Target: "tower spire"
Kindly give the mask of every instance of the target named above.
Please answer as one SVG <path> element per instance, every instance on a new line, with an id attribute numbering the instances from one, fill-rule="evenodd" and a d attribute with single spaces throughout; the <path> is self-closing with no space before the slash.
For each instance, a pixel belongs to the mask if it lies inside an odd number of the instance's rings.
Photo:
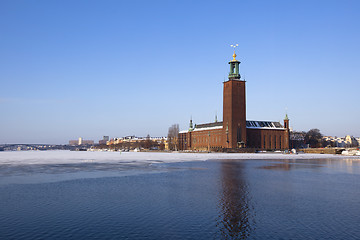
<path id="1" fill-rule="evenodd" d="M 231 61 L 238 61 L 236 60 L 236 56 L 237 56 L 235 52 L 235 48 L 238 47 L 238 44 L 234 44 L 236 45 L 229 45 L 234 48 L 234 54 L 231 56 L 233 56 L 233 60 Z"/>
<path id="2" fill-rule="evenodd" d="M 285 120 L 289 120 L 287 112 L 284 119 Z"/>
<path id="3" fill-rule="evenodd" d="M 235 48 L 234 50 L 233 59 L 232 61 L 236 61 L 236 56 L 237 56 L 235 52 Z"/>

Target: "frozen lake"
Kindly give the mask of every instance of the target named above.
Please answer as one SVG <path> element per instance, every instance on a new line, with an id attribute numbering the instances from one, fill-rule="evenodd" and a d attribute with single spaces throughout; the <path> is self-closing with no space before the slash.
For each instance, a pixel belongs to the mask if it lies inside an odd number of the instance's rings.
<path id="1" fill-rule="evenodd" d="M 295 155 L 272 153 L 250 154 L 202 153 L 167 153 L 161 152 L 157 153 L 141 152 L 100 152 L 54 151 L 15 151 L 13 152 L 0 152 L 0 184 L 19 183 L 32 183 L 61 181 L 79 178 L 91 178 L 115 176 L 124 176 L 155 172 L 163 172 L 169 170 L 167 165 L 162 163 L 172 163 L 200 161 L 230 159 L 245 160 L 249 159 L 264 160 L 287 160 L 292 161 L 304 159 L 324 159 L 352 161 L 356 161 L 359 157 L 347 157 L 336 155 L 302 154 Z M 170 170 L 172 165 L 169 165 Z"/>
<path id="2" fill-rule="evenodd" d="M 360 221 L 360 164 L 359 157 L 348 157 L 329 155 L 240 154 L 141 153 L 47 151 L 35 152 L 0 152 L 0 239 L 247 239 L 360 239 L 360 229 L 357 225 Z"/>

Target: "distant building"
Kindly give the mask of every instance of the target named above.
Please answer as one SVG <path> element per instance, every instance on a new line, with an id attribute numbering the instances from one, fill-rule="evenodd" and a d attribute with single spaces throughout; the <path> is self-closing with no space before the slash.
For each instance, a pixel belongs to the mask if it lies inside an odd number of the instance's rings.
<path id="1" fill-rule="evenodd" d="M 69 145 L 78 145 L 78 140 L 70 140 L 69 143 Z"/>
<path id="2" fill-rule="evenodd" d="M 162 150 L 167 149 L 167 138 L 165 137 L 138 137 L 133 135 L 131 136 L 127 136 L 119 138 L 114 138 L 109 140 L 106 144 L 110 147 L 128 149 L 141 148 L 155 150 Z"/>
<path id="3" fill-rule="evenodd" d="M 327 147 L 345 147 L 346 144 L 345 143 L 344 138 L 340 138 L 335 136 L 336 137 L 328 136 L 323 136 L 323 137 L 322 141 L 325 142 L 326 145 L 327 143 Z"/>
<path id="4" fill-rule="evenodd" d="M 284 126 L 280 122 L 270 121 L 250 121 L 246 119 L 245 80 L 242 80 L 239 73 L 239 66 L 240 62 L 236 59 L 236 55 L 234 51 L 233 58 L 230 62 L 230 71 L 228 80 L 223 83 L 223 122 L 218 122 L 216 118 L 215 122 L 203 124 L 198 124 L 193 127 L 191 119 L 189 129 L 179 133 L 179 150 L 210 150 L 233 149 L 250 148 L 264 150 L 281 150 L 289 148 L 289 120 L 287 114 L 284 120 Z"/>
<path id="5" fill-rule="evenodd" d="M 348 134 L 345 138 L 346 147 L 355 147 L 359 146 L 357 139 L 354 137 L 349 135 Z"/>
<path id="6" fill-rule="evenodd" d="M 165 137 L 148 137 L 150 138 L 144 137 L 138 137 L 134 135 L 130 136 L 127 136 L 119 138 L 114 138 L 106 142 L 108 143 L 105 144 L 110 145 L 125 143 L 131 143 L 140 142 L 148 140 L 159 143 L 166 142 L 167 140 L 167 138 Z"/>
<path id="7" fill-rule="evenodd" d="M 109 136 L 103 136 L 103 139 L 101 140 L 99 140 L 99 144 L 102 145 L 106 145 L 106 144 L 109 140 L 110 139 Z"/>
<path id="8" fill-rule="evenodd" d="M 83 145 L 94 145 L 94 141 L 92 140 L 83 140 L 83 138 L 79 137 L 79 139 L 77 140 L 71 140 L 69 141 L 69 145 L 74 145 L 72 146 L 80 145 L 78 146 Z"/>
<path id="9" fill-rule="evenodd" d="M 348 135 L 342 138 L 340 137 L 325 136 L 323 137 L 323 141 L 327 143 L 329 147 L 338 147 L 343 148 L 356 147 L 360 145 L 359 142 L 358 138 L 353 137 L 353 136 Z"/>
<path id="10" fill-rule="evenodd" d="M 290 148 L 296 148 L 294 149 L 301 148 L 306 148 L 307 146 L 306 142 L 305 144 L 305 138 L 306 134 L 307 133 L 303 132 L 290 131 Z"/>

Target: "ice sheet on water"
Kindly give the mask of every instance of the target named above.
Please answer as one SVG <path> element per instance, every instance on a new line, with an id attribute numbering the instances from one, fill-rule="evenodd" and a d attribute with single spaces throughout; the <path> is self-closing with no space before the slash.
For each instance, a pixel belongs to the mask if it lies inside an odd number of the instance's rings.
<path id="1" fill-rule="evenodd" d="M 149 163 L 166 163 L 190 161 L 203 161 L 215 159 L 325 159 L 339 159 L 350 158 L 347 156 L 324 154 L 289 154 L 267 153 L 251 154 L 253 153 L 230 153 L 185 153 L 145 152 L 98 152 L 54 151 L 16 151 L 12 152 L 0 152 L 0 164 L 14 164 L 18 165 L 39 164 L 64 164 L 87 163 L 122 163 L 126 164 Z M 355 158 L 359 159 L 359 157 L 353 157 Z"/>
<path id="2" fill-rule="evenodd" d="M 143 173 L 170 171 L 175 170 L 175 168 L 157 163 L 171 163 L 191 161 L 199 161 L 229 159 L 237 159 L 241 160 L 256 159 L 271 159 L 275 160 L 290 159 L 296 160 L 299 159 L 346 159 L 351 158 L 339 155 L 311 154 L 304 154 L 294 155 L 274 153 L 248 154 L 206 153 L 179 153 L 149 152 L 92 152 L 50 151 L 18 151 L 14 152 L 0 152 L 0 182 L 24 182 L 33 181 L 35 177 L 40 178 L 49 179 L 48 175 L 52 179 L 63 180 L 77 178 L 84 178 L 104 176 L 122 176 Z M 351 159 L 360 159 L 358 156 Z M 16 177 L 15 181 L 9 179 Z M 181 170 L 181 167 L 176 168 Z"/>

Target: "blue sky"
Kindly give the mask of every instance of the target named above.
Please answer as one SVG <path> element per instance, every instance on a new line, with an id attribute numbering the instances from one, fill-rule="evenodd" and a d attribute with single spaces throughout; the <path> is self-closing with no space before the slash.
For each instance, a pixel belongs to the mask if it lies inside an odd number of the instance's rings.
<path id="1" fill-rule="evenodd" d="M 191 115 L 195 123 L 212 122 L 216 112 L 222 120 L 222 83 L 227 76 L 232 53 L 231 44 L 238 43 L 237 58 L 241 61 L 240 72 L 247 82 L 247 120 L 282 120 L 287 109 L 292 129 L 307 131 L 312 128 L 319 128 L 324 135 L 341 136 L 348 135 L 360 136 L 359 78 L 360 74 L 360 1 L 259 1 L 253 0 L 221 1 L 37 1 L 1 0 L 0 8 L 0 143 L 66 143 L 71 139 L 82 138 L 97 140 L 103 136 L 118 137 L 126 135 L 150 136 L 165 136 L 172 123 L 179 123 L 181 129 L 186 129 Z"/>

